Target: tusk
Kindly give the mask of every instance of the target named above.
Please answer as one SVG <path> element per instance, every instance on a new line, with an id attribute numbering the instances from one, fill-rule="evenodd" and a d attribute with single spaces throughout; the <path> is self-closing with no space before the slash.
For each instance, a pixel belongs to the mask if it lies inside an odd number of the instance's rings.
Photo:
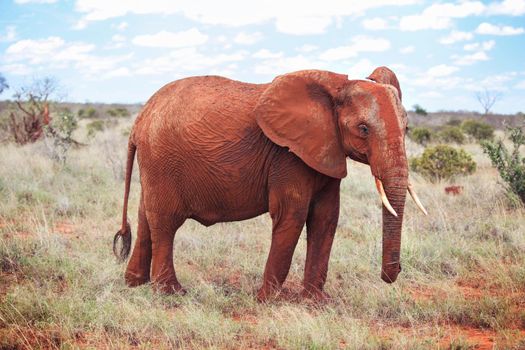
<path id="1" fill-rule="evenodd" d="M 420 201 L 415 191 L 410 183 L 407 185 L 408 191 L 416 204 L 421 211 L 426 215 L 428 215 L 428 213 Z"/>
<path id="2" fill-rule="evenodd" d="M 382 202 L 385 207 L 392 215 L 396 217 L 398 216 L 397 214 L 389 202 L 384 190 L 381 180 L 380 181 L 377 177 L 375 180 L 377 189 L 380 195 Z"/>

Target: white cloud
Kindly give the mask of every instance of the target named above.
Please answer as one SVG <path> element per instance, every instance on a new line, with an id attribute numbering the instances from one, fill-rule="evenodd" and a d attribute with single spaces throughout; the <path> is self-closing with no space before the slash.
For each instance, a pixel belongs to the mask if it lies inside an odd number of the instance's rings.
<path id="1" fill-rule="evenodd" d="M 495 2 L 489 5 L 488 10 L 487 8 L 487 13 L 491 15 L 503 15 L 520 16 L 525 14 L 525 0 L 505 0 L 501 2 Z"/>
<path id="2" fill-rule="evenodd" d="M 25 60 L 32 64 L 38 64 L 43 62 L 54 61 L 58 62 L 63 61 L 74 61 L 84 57 L 96 47 L 92 44 L 78 43 L 66 43 L 62 38 L 53 36 L 46 39 L 36 40 L 29 39 L 21 40 L 9 46 L 5 52 L 5 60 L 9 62 L 20 61 Z"/>
<path id="3" fill-rule="evenodd" d="M 125 30 L 128 26 L 128 23 L 124 21 L 120 23 L 116 26 L 117 29 L 121 31 Z"/>
<path id="4" fill-rule="evenodd" d="M 167 73 L 180 76 L 187 75 L 189 71 L 196 72 L 208 73 L 212 70 L 224 69 L 224 65 L 244 60 L 246 56 L 246 51 L 240 51 L 229 54 L 204 54 L 200 52 L 194 47 L 173 50 L 169 54 L 149 59 L 136 63 L 135 73 L 146 75 L 158 75 Z"/>
<path id="5" fill-rule="evenodd" d="M 474 51 L 478 50 L 489 51 L 495 46 L 495 42 L 494 40 L 491 40 L 480 43 L 476 42 L 476 43 L 467 44 L 463 47 L 465 51 Z"/>
<path id="6" fill-rule="evenodd" d="M 16 27 L 14 26 L 7 26 L 5 30 L 5 34 L 0 34 L 0 42 L 10 42 L 15 40 L 17 35 L 16 34 Z"/>
<path id="7" fill-rule="evenodd" d="M 130 70 L 126 67 L 121 67 L 110 71 L 104 75 L 105 78 L 122 77 L 130 76 L 131 75 Z"/>
<path id="8" fill-rule="evenodd" d="M 318 46 L 310 44 L 305 44 L 301 46 L 296 48 L 295 50 L 299 52 L 303 52 L 306 53 L 314 51 L 318 49 Z"/>
<path id="9" fill-rule="evenodd" d="M 40 4 L 49 4 L 57 2 L 59 0 L 15 0 L 15 3 L 20 4 L 27 4 L 31 3 Z"/>
<path id="10" fill-rule="evenodd" d="M 121 56 L 99 56 L 92 54 L 96 46 L 80 42 L 69 43 L 59 37 L 53 36 L 45 39 L 35 40 L 29 39 L 21 40 L 9 46 L 5 51 L 4 60 L 7 64 L 3 66 L 14 74 L 21 74 L 26 75 L 39 70 L 43 70 L 48 71 L 52 69 L 69 69 L 74 68 L 79 70 L 84 76 L 89 77 L 95 74 L 105 73 L 121 66 L 122 62 L 129 60 L 132 56 L 132 54 Z"/>
<path id="11" fill-rule="evenodd" d="M 508 86 L 510 81 L 514 80 L 516 76 L 516 72 L 503 72 L 503 73 L 492 75 L 486 77 L 480 81 L 474 86 L 473 86 L 476 90 L 480 90 L 481 87 L 486 89 L 495 90 L 499 91 L 508 90 Z"/>
<path id="12" fill-rule="evenodd" d="M 444 97 L 442 93 L 435 91 L 427 91 L 422 93 L 421 94 L 420 92 L 419 97 L 424 98 L 432 98 L 430 99 L 438 98 L 442 98 Z"/>
<path id="13" fill-rule="evenodd" d="M 274 58 L 278 58 L 283 56 L 283 52 L 272 52 L 266 49 L 262 49 L 252 54 L 252 57 L 256 58 L 265 59 Z"/>
<path id="14" fill-rule="evenodd" d="M 409 46 L 407 46 L 400 49 L 399 52 L 402 54 L 406 54 L 413 53 L 415 51 L 415 47 L 411 45 Z"/>
<path id="15" fill-rule="evenodd" d="M 188 30 L 179 32 L 175 32 L 161 31 L 155 34 L 149 35 L 141 35 L 137 36 L 132 39 L 133 44 L 140 46 L 151 47 L 178 48 L 196 46 L 204 44 L 208 40 L 208 36 L 201 33 L 196 27 Z"/>
<path id="16" fill-rule="evenodd" d="M 485 10 L 485 5 L 478 1 L 466 1 L 457 4 L 447 3 L 442 3 L 434 4 L 424 9 L 422 13 L 418 15 L 405 16 L 401 18 L 399 27 L 403 31 L 416 31 L 426 29 L 444 29 L 449 28 L 452 24 L 452 18 L 462 18 L 474 15 L 481 15 Z"/>
<path id="17" fill-rule="evenodd" d="M 444 65 L 446 64 L 439 64 L 441 65 L 434 66 L 428 69 L 426 73 L 428 76 L 433 77 L 443 77 L 448 76 L 455 72 L 459 70 L 459 68 L 454 66 Z"/>
<path id="18" fill-rule="evenodd" d="M 259 32 L 251 33 L 240 32 L 235 36 L 234 41 L 235 43 L 243 45 L 252 45 L 261 40 L 263 37 L 262 33 Z"/>
<path id="19" fill-rule="evenodd" d="M 382 52 L 388 50 L 391 46 L 390 42 L 386 39 L 382 38 L 376 38 L 364 36 L 357 36 L 352 39 L 352 43 L 350 45 L 337 47 L 335 48 L 329 49 L 320 54 L 320 59 L 328 61 L 333 61 L 345 59 L 357 56 L 361 52 Z"/>
<path id="20" fill-rule="evenodd" d="M 525 89 L 525 80 L 523 80 L 521 81 L 516 84 L 515 84 L 514 88 L 521 89 Z"/>
<path id="21" fill-rule="evenodd" d="M 320 69 L 327 68 L 326 64 L 322 62 L 310 59 L 302 55 L 296 55 L 298 56 L 286 57 L 282 57 L 270 59 L 264 61 L 259 63 L 255 65 L 254 71 L 256 74 L 274 76 L 288 72 L 306 69 Z"/>
<path id="22" fill-rule="evenodd" d="M 84 19 L 81 19 L 75 23 L 72 28 L 74 30 L 81 30 L 86 28 L 88 23 L 89 22 Z"/>
<path id="23" fill-rule="evenodd" d="M 375 18 L 368 19 L 362 20 L 362 24 L 365 29 L 372 30 L 383 30 L 388 28 L 388 22 L 382 18 L 378 17 Z"/>
<path id="24" fill-rule="evenodd" d="M 524 29 L 520 27 L 518 28 L 510 26 L 499 26 L 495 25 L 485 22 L 484 22 L 479 25 L 475 31 L 479 34 L 490 35 L 506 36 L 511 35 L 518 35 L 524 33 L 525 31 Z"/>
<path id="25" fill-rule="evenodd" d="M 458 65 L 471 65 L 477 62 L 481 61 L 485 61 L 489 60 L 489 58 L 487 54 L 483 51 L 479 51 L 472 54 L 466 55 L 461 56 L 455 55 L 451 58 L 455 59 L 454 63 Z"/>
<path id="26" fill-rule="evenodd" d="M 455 43 L 461 41 L 465 41 L 470 40 L 473 38 L 473 34 L 469 32 L 456 31 L 452 31 L 449 35 L 440 39 L 440 43 L 446 45 Z"/>
<path id="27" fill-rule="evenodd" d="M 303 35 L 320 34 L 325 32 L 327 28 L 332 22 L 331 17 L 327 16 L 305 16 L 301 17 L 278 17 L 276 21 L 276 26 L 277 30 L 283 33 L 297 35 Z"/>
<path id="28" fill-rule="evenodd" d="M 349 79 L 363 79 L 370 75 L 376 67 L 370 60 L 366 59 L 362 59 L 354 63 L 351 64 L 349 69 L 344 73 L 348 74 Z"/>
<path id="29" fill-rule="evenodd" d="M 16 75 L 27 75 L 31 74 L 32 71 L 30 67 L 25 64 L 17 63 L 11 63 L 13 64 L 8 64 L 0 66 L 0 71 L 11 74 Z"/>
<path id="30" fill-rule="evenodd" d="M 87 21 L 98 21 L 123 16 L 130 13 L 142 15 L 149 14 L 160 14 L 165 15 L 180 14 L 192 20 L 207 24 L 233 26 L 241 26 L 259 24 L 270 21 L 274 22 L 278 31 L 297 35 L 322 33 L 333 21 L 340 22 L 343 17 L 361 15 L 367 10 L 384 6 L 403 6 L 418 2 L 418 0 L 380 0 L 372 1 L 350 0 L 327 0 L 320 2 L 294 0 L 288 1 L 277 0 L 259 1 L 228 0 L 218 1 L 188 1 L 180 2 L 166 0 L 130 1 L 83 0 L 76 0 L 75 8 L 77 12 L 83 13 L 83 19 Z"/>
<path id="31" fill-rule="evenodd" d="M 124 42 L 126 39 L 126 37 L 120 34 L 116 34 L 112 36 L 112 41 L 117 42 Z"/>

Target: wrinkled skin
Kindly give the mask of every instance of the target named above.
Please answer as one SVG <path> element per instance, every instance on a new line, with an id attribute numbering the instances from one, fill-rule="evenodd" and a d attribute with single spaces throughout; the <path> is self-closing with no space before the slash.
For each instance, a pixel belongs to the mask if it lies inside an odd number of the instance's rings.
<path id="1" fill-rule="evenodd" d="M 401 92 L 395 74 L 386 67 L 380 67 L 366 80 L 348 80 L 347 76 L 324 71 L 301 71 L 279 76 L 270 84 L 249 84 L 213 76 L 187 78 L 166 85 L 149 100 L 137 119 L 130 135 L 123 224 L 115 239 L 124 238 L 124 249 L 118 254 L 125 260 L 132 235 L 126 223 L 127 202 L 134 154 L 137 153 L 142 190 L 138 219 L 138 235 L 125 275 L 128 286 L 135 286 L 151 281 L 156 289 L 168 293 L 184 293 L 173 266 L 173 242 L 176 231 L 189 217 L 207 226 L 215 223 L 249 219 L 269 211 L 273 223 L 271 246 L 257 300 L 264 301 L 278 292 L 288 274 L 294 250 L 305 222 L 307 229 L 307 252 L 304 275 L 304 296 L 323 300 L 330 253 L 339 216 L 340 182 L 346 175 L 346 157 L 370 165 L 372 174 L 383 182 L 387 196 L 399 217 L 395 217 L 383 208 L 383 260 L 381 278 L 388 283 L 395 281 L 400 270 L 399 260 L 402 222 L 408 175 L 404 141 L 406 114 L 401 104 Z"/>

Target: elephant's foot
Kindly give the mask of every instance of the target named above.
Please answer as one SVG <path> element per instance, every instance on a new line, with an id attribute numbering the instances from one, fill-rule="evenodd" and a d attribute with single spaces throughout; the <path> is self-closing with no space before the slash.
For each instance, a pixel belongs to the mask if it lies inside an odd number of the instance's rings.
<path id="1" fill-rule="evenodd" d="M 332 299 L 330 295 L 320 289 L 315 288 L 310 288 L 306 289 L 306 287 L 301 293 L 301 297 L 310 301 L 315 302 L 313 303 L 324 304 L 330 302 Z"/>
<path id="2" fill-rule="evenodd" d="M 153 286 L 154 290 L 160 293 L 170 295 L 179 295 L 184 296 L 187 292 L 180 284 L 178 281 L 174 281 L 176 282 L 158 283 L 153 283 Z"/>
<path id="3" fill-rule="evenodd" d="M 271 287 L 267 286 L 264 286 L 259 289 L 256 298 L 259 303 L 265 303 L 276 298 L 280 291 L 280 288 L 274 287 L 276 286 Z"/>
<path id="4" fill-rule="evenodd" d="M 148 283 L 150 281 L 150 277 L 149 274 L 142 274 L 129 271 L 126 271 L 125 276 L 125 280 L 126 284 L 130 287 L 135 287 L 144 284 Z"/>

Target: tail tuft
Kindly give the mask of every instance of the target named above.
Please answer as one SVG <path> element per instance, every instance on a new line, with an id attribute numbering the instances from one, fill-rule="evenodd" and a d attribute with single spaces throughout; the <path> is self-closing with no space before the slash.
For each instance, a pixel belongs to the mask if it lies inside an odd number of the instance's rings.
<path id="1" fill-rule="evenodd" d="M 131 230 L 129 223 L 126 223 L 126 227 L 124 230 L 120 230 L 115 234 L 113 244 L 113 252 L 116 257 L 118 262 L 121 263 L 125 261 L 128 257 L 130 252 L 131 246 L 132 237 Z M 121 239 L 122 241 L 120 248 L 118 243 Z"/>

